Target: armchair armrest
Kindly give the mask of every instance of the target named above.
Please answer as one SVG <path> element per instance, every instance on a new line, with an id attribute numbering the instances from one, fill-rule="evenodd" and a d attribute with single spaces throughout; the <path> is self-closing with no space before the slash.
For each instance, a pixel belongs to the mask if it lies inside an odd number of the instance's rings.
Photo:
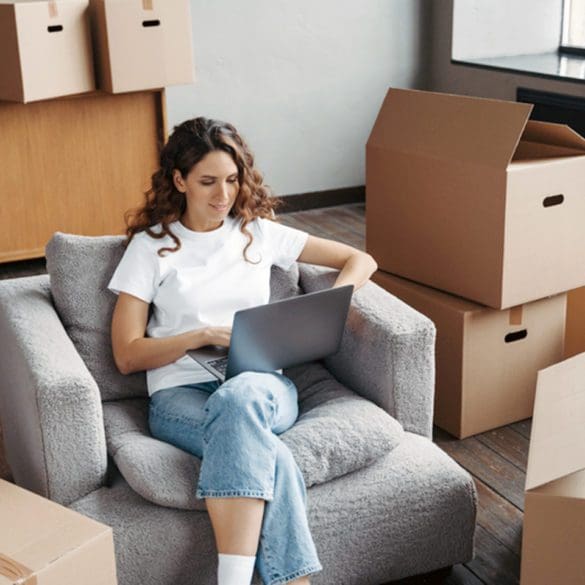
<path id="1" fill-rule="evenodd" d="M 342 383 L 387 411 L 403 425 L 404 429 L 431 438 L 432 432 L 434 389 L 434 348 L 436 331 L 433 322 L 371 281 L 354 293 L 340 350 L 324 360 L 328 369 Z M 332 287 L 338 271 L 307 264 L 300 264 L 300 284 L 305 293 Z"/>
<path id="2" fill-rule="evenodd" d="M 0 337 L 2 344 L 0 355 L 0 413 L 8 460 L 16 483 L 64 505 L 68 505 L 105 484 L 107 467 L 107 454 L 101 400 L 98 387 L 67 334 L 52 304 L 48 275 L 0 281 Z"/>

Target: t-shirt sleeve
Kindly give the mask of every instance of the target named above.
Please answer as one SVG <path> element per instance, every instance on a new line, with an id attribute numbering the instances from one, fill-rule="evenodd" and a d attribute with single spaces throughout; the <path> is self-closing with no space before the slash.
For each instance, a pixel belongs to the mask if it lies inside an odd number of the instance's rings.
<path id="1" fill-rule="evenodd" d="M 264 247 L 270 252 L 272 259 L 272 264 L 276 265 L 285 270 L 288 270 L 298 258 L 302 252 L 308 238 L 309 234 L 301 230 L 287 226 L 281 224 L 270 220 L 261 218 L 259 219 L 264 239 Z"/>
<path id="2" fill-rule="evenodd" d="M 153 300 L 157 286 L 159 270 L 155 247 L 149 246 L 143 237 L 135 236 L 127 247 L 108 285 L 108 289 L 116 294 L 123 292 L 134 296 L 148 303 Z"/>

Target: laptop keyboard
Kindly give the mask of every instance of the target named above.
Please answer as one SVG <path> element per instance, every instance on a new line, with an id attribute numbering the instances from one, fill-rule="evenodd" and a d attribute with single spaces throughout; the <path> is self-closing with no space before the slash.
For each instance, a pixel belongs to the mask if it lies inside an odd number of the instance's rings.
<path id="1" fill-rule="evenodd" d="M 228 357 L 224 357 L 217 359 L 208 361 L 207 363 L 218 371 L 223 375 L 225 375 L 227 368 L 228 361 Z"/>

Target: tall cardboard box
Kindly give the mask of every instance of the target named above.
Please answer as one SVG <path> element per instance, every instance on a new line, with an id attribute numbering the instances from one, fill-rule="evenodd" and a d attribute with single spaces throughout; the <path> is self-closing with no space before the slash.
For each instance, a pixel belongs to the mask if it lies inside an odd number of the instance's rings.
<path id="1" fill-rule="evenodd" d="M 99 88 L 112 93 L 127 92 L 166 87 L 171 85 L 192 83 L 194 79 L 190 7 L 189 0 L 91 0 L 92 28 Z"/>
<path id="2" fill-rule="evenodd" d="M 567 298 L 567 313 L 566 330 L 565 353 L 566 358 L 585 352 L 585 286 L 581 288 L 569 291 Z"/>
<path id="3" fill-rule="evenodd" d="M 371 280 L 431 319 L 437 328 L 436 349 L 435 424 L 455 436 L 463 438 L 527 418 L 532 415 L 537 371 L 563 359 L 564 328 L 566 304 L 566 294 L 561 294 L 507 310 L 496 310 L 377 270 Z"/>
<path id="4" fill-rule="evenodd" d="M 0 480 L 0 585 L 22 584 L 55 585 L 83 584 L 88 585 L 117 585 L 112 528 L 4 480 Z"/>
<path id="5" fill-rule="evenodd" d="M 23 103 L 95 90 L 95 85 L 89 22 L 89 0 L 69 0 L 65 1 L 45 0 L 30 1 L 0 0 L 0 100 L 14 101 Z"/>
<path id="6" fill-rule="evenodd" d="M 540 371 L 538 375 L 527 470 L 522 550 L 521 585 L 585 585 L 585 352 L 563 362 Z"/>
<path id="7" fill-rule="evenodd" d="M 366 156 L 366 246 L 381 269 L 494 308 L 508 308 L 585 285 L 585 195 L 585 140 L 567 126 L 528 120 L 533 105 L 410 90 L 389 89 L 367 144 Z"/>

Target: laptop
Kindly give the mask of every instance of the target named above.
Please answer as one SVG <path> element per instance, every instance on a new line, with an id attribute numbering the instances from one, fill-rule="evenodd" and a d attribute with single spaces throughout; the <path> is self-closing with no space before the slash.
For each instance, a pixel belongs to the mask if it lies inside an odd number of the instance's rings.
<path id="1" fill-rule="evenodd" d="M 269 372 L 323 358 L 339 350 L 354 288 L 353 284 L 310 293 L 235 312 L 230 347 L 207 346 L 190 351 L 186 353 L 222 382 L 245 371 Z"/>

